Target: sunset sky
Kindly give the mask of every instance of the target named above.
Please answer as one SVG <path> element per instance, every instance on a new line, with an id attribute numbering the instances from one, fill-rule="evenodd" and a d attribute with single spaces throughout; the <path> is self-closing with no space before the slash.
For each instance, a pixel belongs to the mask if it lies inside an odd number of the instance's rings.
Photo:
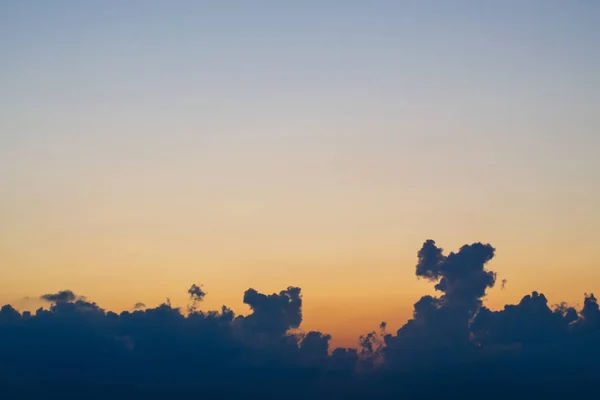
<path id="1" fill-rule="evenodd" d="M 496 309 L 536 289 L 553 301 L 582 302 L 584 292 L 600 292 L 600 264 L 597 253 L 600 235 L 600 2 L 596 1 L 190 1 L 4 1 L 0 2 L 0 304 L 11 303 L 22 310 L 37 308 L 39 295 L 68 288 L 111 310 L 131 309 L 137 301 L 154 307 L 168 297 L 177 305 L 186 304 L 186 289 L 193 283 L 203 283 L 208 294 L 203 308 L 214 309 L 225 303 L 238 312 L 247 313 L 241 297 L 249 286 L 266 293 L 300 285 L 304 294 L 304 331 L 313 328 L 333 334 L 335 344 L 353 345 L 357 336 L 387 320 L 394 331 L 411 315 L 413 303 L 433 285 L 415 277 L 416 253 L 426 239 L 433 239 L 448 252 L 476 240 L 492 244 L 498 251 L 488 267 L 509 281 L 503 291 L 499 284 L 490 291 L 485 304 Z"/>

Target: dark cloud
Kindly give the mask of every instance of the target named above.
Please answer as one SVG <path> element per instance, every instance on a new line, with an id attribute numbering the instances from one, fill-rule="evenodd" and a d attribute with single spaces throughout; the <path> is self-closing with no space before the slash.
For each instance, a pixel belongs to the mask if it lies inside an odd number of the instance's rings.
<path id="1" fill-rule="evenodd" d="M 503 310 L 494 312 L 484 307 L 479 313 L 472 324 L 472 330 L 481 344 L 504 345 L 512 343 L 523 343 L 527 344 L 547 342 L 565 338 L 569 333 L 569 326 L 577 317 L 577 312 L 573 309 L 564 304 L 553 309 L 548 306 L 548 301 L 544 295 L 534 291 L 531 295 L 524 296 L 518 305 L 506 305 Z"/>
<path id="2" fill-rule="evenodd" d="M 188 313 L 194 314 L 198 309 L 199 303 L 203 301 L 205 296 L 206 296 L 206 292 L 202 289 L 202 285 L 193 284 L 188 290 L 189 297 L 192 301 L 192 304 L 188 306 Z"/>
<path id="3" fill-rule="evenodd" d="M 0 308 L 0 320 L 3 321 L 17 321 L 21 319 L 21 314 L 15 309 L 10 305 L 5 305 Z"/>
<path id="4" fill-rule="evenodd" d="M 416 275 L 437 282 L 435 289 L 444 293 L 443 302 L 459 306 L 472 307 L 478 303 L 480 298 L 484 296 L 486 288 L 494 286 L 496 277 L 495 272 L 485 270 L 485 264 L 493 258 L 495 250 L 490 244 L 477 243 L 461 247 L 458 253 L 451 252 L 448 256 L 443 256 L 443 249 L 436 247 L 434 240 L 427 240 L 418 254 L 418 262 L 416 268 Z"/>
<path id="5" fill-rule="evenodd" d="M 243 319 L 244 330 L 249 334 L 254 335 L 259 335 L 269 338 L 277 338 L 281 336 L 290 329 L 298 328 L 302 321 L 302 304 L 301 289 L 297 287 L 288 287 L 286 290 L 268 295 L 262 294 L 251 288 L 244 293 L 243 302 L 249 306 L 253 313 Z"/>
<path id="6" fill-rule="evenodd" d="M 356 368 L 359 359 L 358 352 L 356 348 L 337 348 L 332 351 L 328 361 L 330 366 L 332 370 L 337 370 L 347 372 L 354 372 Z"/>
<path id="7" fill-rule="evenodd" d="M 202 289 L 202 285 L 198 285 L 194 284 L 188 289 L 188 293 L 193 301 L 202 301 L 206 295 L 206 292 Z"/>
<path id="8" fill-rule="evenodd" d="M 300 343 L 300 352 L 303 358 L 311 364 L 320 364 L 324 363 L 328 356 L 329 342 L 331 340 L 331 336 L 317 331 L 311 331 L 307 334 L 306 334 Z"/>
<path id="9" fill-rule="evenodd" d="M 486 265 L 494 256 L 495 250 L 491 245 L 479 243 L 462 246 L 457 253 L 452 252 L 446 256 L 433 240 L 427 240 L 417 254 L 416 276 L 433 281 L 435 290 L 443 293 L 440 297 L 424 296 L 414 304 L 413 319 L 399 329 L 396 336 L 389 335 L 385 337 L 386 347 L 385 352 L 390 363 L 394 360 L 402 362 L 412 359 L 429 360 L 429 358 L 447 357 L 450 352 L 465 352 L 465 348 L 469 345 L 471 336 L 470 323 L 478 312 L 487 289 L 494 286 L 496 278 L 495 272 L 486 269 Z"/>
<path id="10" fill-rule="evenodd" d="M 596 297 L 592 294 L 585 294 L 584 303 L 583 307 L 581 311 L 581 320 L 579 321 L 577 326 L 578 328 L 590 331 L 597 331 L 600 327 L 600 312 L 598 303 Z"/>
<path id="11" fill-rule="evenodd" d="M 76 295 L 70 290 L 63 290 L 56 293 L 46 294 L 40 296 L 40 299 L 51 303 L 62 303 L 71 302 L 76 299 Z"/>
<path id="12" fill-rule="evenodd" d="M 183 312 L 168 300 L 154 309 L 137 302 L 132 311 L 117 313 L 104 310 L 97 304 L 67 289 L 39 297 L 50 304 L 48 309 L 40 308 L 35 313 L 21 312 L 8 304 L 0 308 L 0 398 L 53 398 L 49 393 L 82 393 L 85 398 L 176 398 L 201 395 L 205 398 L 437 398 L 459 393 L 464 397 L 519 397 L 527 388 L 534 390 L 536 396 L 575 396 L 593 388 L 600 371 L 596 361 L 600 356 L 600 308 L 594 294 L 586 294 L 581 308 L 562 303 L 551 306 L 544 294 L 535 291 L 515 303 L 493 311 L 482 304 L 488 289 L 494 287 L 497 275 L 486 267 L 496 254 L 492 245 L 479 243 L 464 246 L 448 255 L 431 240 L 427 240 L 417 254 L 416 276 L 431 281 L 438 295 L 424 295 L 415 302 L 412 318 L 394 334 L 387 334 L 387 322 L 357 338 L 357 348 L 330 348 L 331 335 L 317 331 L 302 332 L 302 290 L 292 286 L 277 293 L 264 294 L 250 287 L 241 300 L 250 307 L 248 315 L 237 315 L 228 307 L 207 311 L 200 308 L 207 294 L 202 285 L 193 284 L 187 291 L 191 302 Z"/>

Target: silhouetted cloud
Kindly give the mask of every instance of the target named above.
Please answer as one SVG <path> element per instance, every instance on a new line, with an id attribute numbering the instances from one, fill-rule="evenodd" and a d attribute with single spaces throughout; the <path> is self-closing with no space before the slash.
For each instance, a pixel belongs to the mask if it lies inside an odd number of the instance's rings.
<path id="1" fill-rule="evenodd" d="M 473 322 L 472 327 L 476 340 L 486 345 L 504 345 L 512 343 L 538 343 L 565 338 L 569 334 L 569 325 L 577 319 L 577 311 L 565 305 L 560 306 L 553 310 L 548 306 L 548 301 L 544 295 L 534 291 L 531 295 L 524 296 L 518 305 L 506 305 L 503 310 L 495 312 L 483 307 Z"/>
<path id="2" fill-rule="evenodd" d="M 188 290 L 188 293 L 192 302 L 192 304 L 188 306 L 188 313 L 194 314 L 198 309 L 199 303 L 203 301 L 205 296 L 206 296 L 206 292 L 202 289 L 202 285 L 193 284 Z"/>
<path id="3" fill-rule="evenodd" d="M 357 348 L 330 349 L 331 334 L 311 330 L 302 334 L 302 290 L 291 286 L 277 293 L 263 294 L 252 288 L 244 292 L 242 300 L 251 309 L 248 315 L 237 315 L 225 305 L 214 311 L 201 311 L 200 306 L 207 294 L 202 285 L 194 284 L 187 290 L 191 303 L 184 313 L 168 300 L 154 309 L 137 302 L 131 311 L 113 313 L 68 289 L 40 296 L 50 308 L 21 313 L 9 304 L 0 308 L 0 393 L 2 398 L 20 398 L 47 396 L 49 390 L 41 386 L 43 382 L 52 382 L 58 394 L 82 390 L 87 398 L 94 395 L 120 398 L 171 398 L 196 394 L 200 390 L 205 398 L 235 398 L 257 396 L 317 398 L 438 397 L 460 386 L 462 393 L 515 395 L 510 389 L 536 388 L 537 392 L 555 395 L 565 388 L 567 395 L 592 387 L 600 371 L 596 361 L 600 355 L 600 308 L 594 294 L 585 294 L 582 308 L 578 310 L 564 302 L 551 306 L 544 294 L 535 291 L 523 297 L 519 303 L 496 311 L 481 305 L 487 290 L 495 286 L 496 273 L 486 268 L 496 252 L 490 244 L 475 243 L 445 255 L 433 240 L 426 240 L 417 255 L 416 276 L 431 281 L 439 296 L 425 295 L 415 302 L 413 317 L 394 334 L 387 334 L 387 322 L 380 323 L 378 329 L 357 337 Z"/>
<path id="4" fill-rule="evenodd" d="M 62 303 L 74 301 L 76 298 L 75 294 L 70 290 L 63 290 L 56 293 L 46 294 L 39 296 L 41 300 L 53 303 Z"/>
<path id="5" fill-rule="evenodd" d="M 320 364 L 324 363 L 328 356 L 329 342 L 331 339 L 331 335 L 325 334 L 315 331 L 310 331 L 305 335 L 300 344 L 300 351 L 303 358 L 307 360 L 312 364 Z"/>
<path id="6" fill-rule="evenodd" d="M 600 312 L 598 303 L 596 297 L 592 294 L 587 294 L 586 292 L 583 307 L 581 311 L 581 319 L 578 326 L 579 328 L 587 330 L 596 331 L 600 328 Z"/>
<path id="7" fill-rule="evenodd" d="M 464 246 L 456 253 L 452 252 L 445 257 L 442 248 L 436 246 L 434 240 L 426 240 L 417 255 L 416 275 L 427 279 L 435 283 L 434 289 L 443 293 L 441 297 L 424 296 L 414 304 L 413 319 L 399 329 L 396 336 L 390 335 L 385 336 L 386 347 L 385 351 L 388 361 L 396 359 L 406 362 L 410 359 L 424 361 L 430 358 L 448 357 L 449 351 L 459 351 L 464 352 L 470 341 L 470 323 L 479 310 L 487 288 L 494 287 L 496 275 L 493 271 L 488 271 L 485 266 L 493 258 L 495 250 L 490 244 L 476 243 Z"/>
<path id="8" fill-rule="evenodd" d="M 10 305 L 5 305 L 0 308 L 0 321 L 16 321 L 20 319 L 21 319 L 21 314 L 15 309 Z"/>
<path id="9" fill-rule="evenodd" d="M 202 301 L 206 295 L 206 292 L 203 291 L 202 286 L 203 285 L 199 285 L 193 284 L 188 290 L 188 295 L 189 293 L 191 299 L 195 301 Z"/>
<path id="10" fill-rule="evenodd" d="M 253 313 L 244 318 L 243 325 L 246 332 L 250 334 L 259 334 L 271 338 L 278 338 L 285 334 L 289 329 L 298 328 L 302 321 L 302 306 L 301 289 L 297 287 L 289 287 L 285 290 L 282 290 L 279 294 L 275 293 L 268 295 L 262 294 L 251 288 L 244 293 L 243 302 L 249 306 Z"/>

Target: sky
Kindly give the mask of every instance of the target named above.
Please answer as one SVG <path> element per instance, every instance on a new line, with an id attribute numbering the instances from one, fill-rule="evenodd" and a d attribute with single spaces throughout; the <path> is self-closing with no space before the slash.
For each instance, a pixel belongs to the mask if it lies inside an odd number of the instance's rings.
<path id="1" fill-rule="evenodd" d="M 289 1 L 54 1 L 3 1 L 0 6 L 0 301 L 26 309 L 40 305 L 25 298 L 69 288 L 112 310 L 131 309 L 137 301 L 156 306 L 167 297 L 183 306 L 190 283 L 202 283 L 207 292 L 206 309 L 226 304 L 242 314 L 248 311 L 241 298 L 249 286 L 266 293 L 298 285 L 304 294 L 304 329 L 315 328 L 333 334 L 335 344 L 354 344 L 357 335 L 376 328 L 382 319 L 396 329 L 410 317 L 413 304 L 431 285 L 415 276 L 416 253 L 427 238 L 449 251 L 477 241 L 493 244 L 497 252 L 489 267 L 509 283 L 491 290 L 484 303 L 493 309 L 535 290 L 543 292 L 552 301 L 582 302 L 584 292 L 600 292 L 600 275 L 595 251 L 600 235 L 599 195 L 600 101 L 600 3 L 593 1 Z"/>

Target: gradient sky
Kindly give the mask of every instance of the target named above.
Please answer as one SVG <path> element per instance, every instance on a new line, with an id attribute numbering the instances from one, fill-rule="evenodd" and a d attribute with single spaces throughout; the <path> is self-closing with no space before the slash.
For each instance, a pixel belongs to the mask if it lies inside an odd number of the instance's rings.
<path id="1" fill-rule="evenodd" d="M 498 256 L 489 264 L 508 285 L 491 290 L 486 302 L 494 309 L 533 290 L 543 291 L 551 301 L 581 302 L 584 292 L 600 291 L 600 265 L 596 253 L 600 235 L 600 2 L 596 1 L 97 1 L 6 1 L 0 2 L 0 300 L 27 310 L 39 304 L 22 298 L 69 288 L 112 310 L 129 309 L 139 300 L 154 307 L 167 296 L 182 306 L 190 283 L 203 282 L 208 293 L 205 308 L 215 308 L 224 302 L 243 314 L 242 294 L 249 286 L 268 293 L 293 285 L 302 286 L 305 299 L 305 329 L 316 328 L 334 335 L 334 344 L 353 344 L 356 337 L 386 319 L 394 330 L 410 316 L 413 302 L 433 288 L 413 275 L 417 252 L 425 239 L 431 238 L 448 251 L 479 240 L 496 246 Z"/>

